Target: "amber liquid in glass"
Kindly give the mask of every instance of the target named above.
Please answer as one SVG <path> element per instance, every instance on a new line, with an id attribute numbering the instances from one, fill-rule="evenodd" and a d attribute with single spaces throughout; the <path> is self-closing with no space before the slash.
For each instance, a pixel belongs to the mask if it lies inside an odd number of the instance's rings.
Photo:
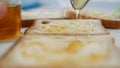
<path id="1" fill-rule="evenodd" d="M 0 41 L 2 41 L 12 39 L 16 37 L 20 34 L 21 22 L 21 10 L 20 5 L 12 5 L 7 8 L 7 12 L 5 16 L 1 19 L 0 20 Z"/>

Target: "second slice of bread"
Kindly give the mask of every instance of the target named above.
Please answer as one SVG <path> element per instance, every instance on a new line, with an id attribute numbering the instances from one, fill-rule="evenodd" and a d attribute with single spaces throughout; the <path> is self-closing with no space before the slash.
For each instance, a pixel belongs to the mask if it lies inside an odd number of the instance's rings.
<path id="1" fill-rule="evenodd" d="M 120 27 L 120 19 L 115 15 L 117 14 L 107 13 L 96 12 L 90 11 L 82 11 L 80 15 L 79 13 L 79 18 L 84 19 L 97 19 L 101 20 L 102 23 L 104 27 L 109 28 L 115 29 L 119 29 Z M 75 19 L 76 14 L 75 13 L 73 10 L 65 9 L 63 9 L 61 13 L 61 15 L 65 17 L 66 18 Z"/>
<path id="2" fill-rule="evenodd" d="M 44 21 L 40 20 L 36 21 L 36 23 L 29 29 L 28 29 L 26 33 L 29 34 L 35 34 L 38 33 L 36 34 L 45 33 L 58 33 L 56 34 L 62 33 L 71 34 L 69 33 L 74 34 L 109 34 L 106 30 L 102 25 L 100 20 L 84 20 L 80 19 L 82 20 L 48 20 Z"/>

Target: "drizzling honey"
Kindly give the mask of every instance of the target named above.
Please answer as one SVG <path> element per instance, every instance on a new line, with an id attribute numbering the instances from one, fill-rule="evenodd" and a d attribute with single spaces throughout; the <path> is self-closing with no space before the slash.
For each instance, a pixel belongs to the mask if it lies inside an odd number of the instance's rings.
<path id="1" fill-rule="evenodd" d="M 89 1 L 90 0 L 70 0 L 73 8 L 75 9 L 76 13 L 76 20 L 79 19 L 79 14 L 80 10 L 82 10 L 86 5 Z"/>

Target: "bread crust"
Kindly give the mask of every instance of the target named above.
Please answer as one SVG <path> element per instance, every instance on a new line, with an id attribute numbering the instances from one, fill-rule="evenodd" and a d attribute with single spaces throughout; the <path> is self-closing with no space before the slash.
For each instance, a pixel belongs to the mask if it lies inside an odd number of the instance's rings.
<path id="1" fill-rule="evenodd" d="M 29 20 L 22 20 L 22 27 L 24 28 L 25 27 L 29 27 L 33 25 L 35 21 L 34 19 L 32 20 L 33 19 Z"/>
<path id="2" fill-rule="evenodd" d="M 104 27 L 107 28 L 116 29 L 120 29 L 120 20 L 115 20 L 105 19 L 92 17 L 85 15 L 79 14 L 79 18 L 84 19 L 100 19 L 101 20 Z M 67 18 L 74 19 L 75 19 L 75 15 L 76 16 L 74 11 L 68 9 L 64 9 L 61 11 L 61 15 L 62 15 Z"/>

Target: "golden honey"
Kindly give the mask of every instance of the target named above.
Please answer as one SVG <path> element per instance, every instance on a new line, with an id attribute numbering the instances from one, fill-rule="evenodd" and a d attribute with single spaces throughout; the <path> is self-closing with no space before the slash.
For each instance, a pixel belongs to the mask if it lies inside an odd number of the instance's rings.
<path id="1" fill-rule="evenodd" d="M 7 40 L 17 37 L 20 33 L 21 23 L 21 10 L 20 5 L 12 5 L 7 7 L 7 12 L 5 16 L 1 19 L 0 20 L 0 41 Z"/>

